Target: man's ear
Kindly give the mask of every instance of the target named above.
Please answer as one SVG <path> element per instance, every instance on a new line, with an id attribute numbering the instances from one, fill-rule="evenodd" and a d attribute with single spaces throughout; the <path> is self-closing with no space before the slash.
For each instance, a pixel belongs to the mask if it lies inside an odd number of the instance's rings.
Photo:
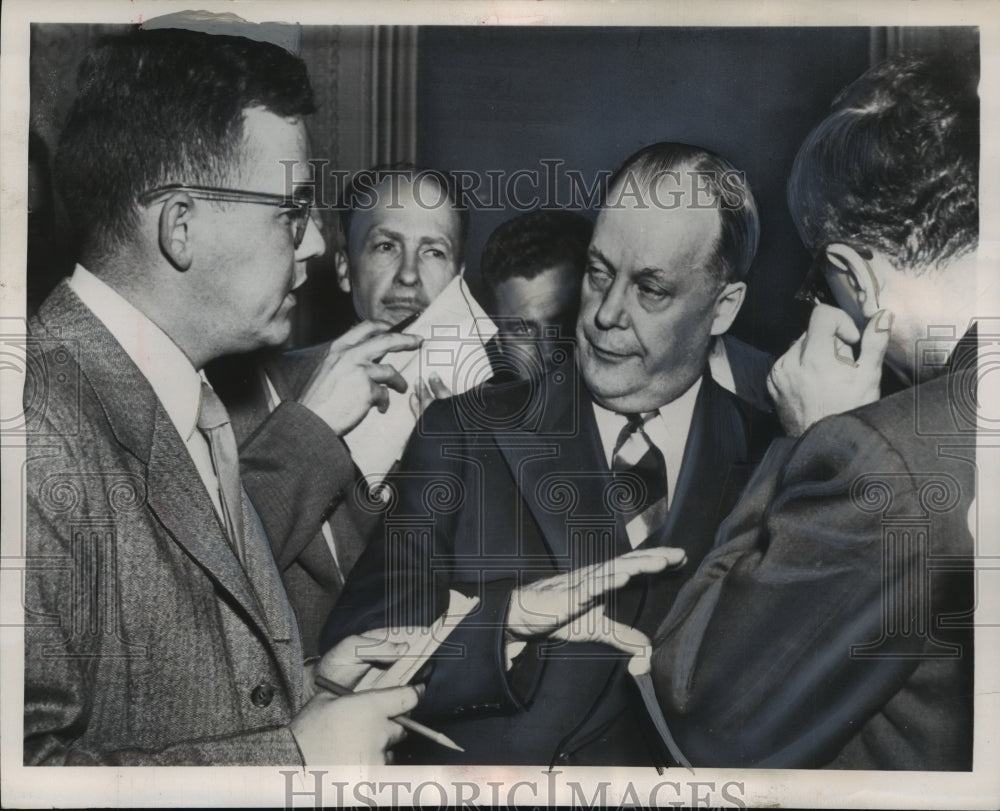
<path id="1" fill-rule="evenodd" d="M 714 316 L 710 335 L 721 335 L 728 331 L 736 317 L 744 301 L 747 285 L 743 282 L 733 282 L 725 285 L 716 298 Z"/>
<path id="2" fill-rule="evenodd" d="M 837 279 L 828 279 L 830 288 L 836 290 L 840 281 L 840 289 L 847 288 L 864 317 L 871 318 L 880 309 L 879 298 L 881 287 L 879 280 L 873 268 L 872 260 L 863 256 L 854 247 L 841 243 L 832 243 L 826 247 L 826 259 L 838 275 Z"/>
<path id="3" fill-rule="evenodd" d="M 193 200 L 186 192 L 179 192 L 172 195 L 163 203 L 158 223 L 158 239 L 161 252 L 177 270 L 186 271 L 190 268 L 194 258 L 194 246 L 192 238 L 191 225 L 195 216 Z"/>
<path id="4" fill-rule="evenodd" d="M 343 292 L 348 294 L 352 291 L 349 270 L 349 262 L 346 249 L 341 248 L 336 251 L 335 256 L 335 270 L 338 287 Z"/>

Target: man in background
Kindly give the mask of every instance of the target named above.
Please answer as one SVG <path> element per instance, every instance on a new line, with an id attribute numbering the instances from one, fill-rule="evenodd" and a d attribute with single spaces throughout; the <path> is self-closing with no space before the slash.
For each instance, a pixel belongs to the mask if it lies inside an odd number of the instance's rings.
<path id="1" fill-rule="evenodd" d="M 316 654 L 320 630 L 342 589 L 345 578 L 364 549 L 378 516 L 343 438 L 360 422 L 343 418 L 341 402 L 351 403 L 341 386 L 355 385 L 371 391 L 372 402 L 383 412 L 388 402 L 388 387 L 401 392 L 407 387 L 385 353 L 417 346 L 414 338 L 392 330 L 422 312 L 461 271 L 468 212 L 456 206 L 454 190 L 445 173 L 406 165 L 375 168 L 356 174 L 346 191 L 340 216 L 346 245 L 336 256 L 337 280 L 344 292 L 351 294 L 359 322 L 334 341 L 290 352 L 266 352 L 222 359 L 209 373 L 232 416 L 236 436 L 244 452 L 244 475 L 271 504 L 268 512 L 273 552 L 297 619 L 307 656 Z M 321 418 L 297 423 L 301 434 L 297 442 L 287 442 L 288 424 L 282 413 L 291 402 L 303 405 Z M 451 393 L 437 377 L 419 382 L 412 398 L 416 408 Z M 282 482 L 301 482 L 308 475 L 310 490 L 325 494 L 319 500 L 291 502 L 283 497 Z"/>
<path id="2" fill-rule="evenodd" d="M 977 68 L 963 60 L 923 60 L 902 56 L 877 66 L 842 91 L 798 152 L 788 187 L 789 204 L 801 237 L 816 257 L 808 295 L 818 301 L 807 331 L 775 365 L 769 383 L 790 438 L 775 442 L 733 513 L 719 530 L 718 545 L 680 595 L 656 636 L 653 672 L 661 705 L 680 747 L 694 765 L 968 771 L 972 766 L 975 512 L 976 326 L 985 274 L 977 262 L 979 154 Z M 882 358 L 909 388 L 879 400 Z"/>
<path id="3" fill-rule="evenodd" d="M 464 246 L 468 228 L 468 211 L 458 206 L 454 185 L 445 173 L 408 164 L 398 164 L 369 170 L 356 174 L 346 188 L 340 222 L 346 246 L 336 256 L 336 275 L 340 289 L 351 296 L 357 316 L 361 319 L 374 319 L 393 326 L 422 312 L 464 268 Z"/>
<path id="4" fill-rule="evenodd" d="M 56 180 L 83 247 L 71 278 L 60 283 L 30 321 L 25 406 L 29 432 L 26 538 L 28 560 L 53 563 L 25 574 L 24 763 L 31 764 L 100 765 L 381 763 L 402 729 L 390 719 L 417 703 L 413 689 L 342 698 L 315 691 L 313 672 L 350 685 L 368 668 L 353 658 L 359 639 L 316 664 L 306 666 L 296 624 L 264 533 L 270 502 L 316 500 L 308 472 L 262 500 L 253 481 L 241 481 L 229 415 L 200 371 L 215 357 L 282 343 L 289 336 L 293 291 L 304 281 L 305 261 L 325 250 L 300 187 L 287 189 L 283 169 L 293 160 L 297 184 L 310 185 L 304 117 L 314 108 L 304 63 L 276 45 L 245 38 L 161 28 L 106 40 L 86 56 L 56 159 Z M 360 365 L 336 398 L 337 420 L 358 421 L 371 407 L 377 386 Z M 292 425 L 318 419 L 298 404 L 289 404 L 281 418 Z M 286 440 L 306 452 L 308 431 L 290 430 Z"/>
<path id="5" fill-rule="evenodd" d="M 498 326 L 497 340 L 492 344 L 490 360 L 494 370 L 494 380 L 540 377 L 555 366 L 572 360 L 575 353 L 571 349 L 580 302 L 580 289 L 587 263 L 587 249 L 594 226 L 586 217 L 569 211 L 538 210 L 518 216 L 501 224 L 489 237 L 482 251 L 480 270 L 486 293 L 486 310 Z"/>

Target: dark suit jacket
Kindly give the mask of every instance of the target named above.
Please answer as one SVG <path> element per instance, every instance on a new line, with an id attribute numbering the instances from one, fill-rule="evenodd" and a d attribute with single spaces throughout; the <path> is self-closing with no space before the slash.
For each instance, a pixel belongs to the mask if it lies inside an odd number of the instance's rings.
<path id="1" fill-rule="evenodd" d="M 254 764 L 301 764 L 301 757 L 287 724 L 301 704 L 301 647 L 273 561 L 252 551 L 247 576 L 233 554 L 208 494 L 182 440 L 150 386 L 115 339 L 63 281 L 30 322 L 25 400 L 28 432 L 25 604 L 24 762 L 31 765 Z"/>
<path id="2" fill-rule="evenodd" d="M 389 479 L 390 509 L 386 512 L 384 542 L 372 541 L 353 572 L 324 633 L 324 647 L 347 634 L 388 624 L 427 623 L 446 607 L 449 587 L 481 598 L 479 610 L 451 633 L 446 650 L 439 653 L 418 712 L 466 749 L 464 755 L 412 738 L 397 751 L 397 762 L 560 763 L 641 764 L 663 759 L 645 743 L 642 718 L 625 679 L 623 659 L 603 644 L 530 645 L 509 674 L 505 671 L 503 621 L 513 587 L 630 550 L 615 503 L 620 492 L 612 481 L 596 427 L 591 401 L 572 370 L 537 381 L 484 386 L 464 395 L 432 404 L 421 419 L 396 474 Z M 770 440 L 774 427 L 705 376 L 696 405 L 670 516 L 656 542 L 686 547 L 690 559 L 684 570 L 649 581 L 643 579 L 610 597 L 606 611 L 619 619 L 651 632 L 666 612 L 677 590 L 711 545 L 715 529 L 744 484 L 755 453 Z"/>
<path id="3" fill-rule="evenodd" d="M 659 699 L 679 745 L 694 765 L 966 770 L 972 763 L 973 656 L 971 624 L 974 594 L 970 505 L 975 494 L 975 427 L 962 400 L 974 386 L 975 343 L 970 350 L 955 351 L 953 372 L 849 413 L 819 422 L 798 441 L 777 441 L 719 534 L 720 544 L 682 591 L 658 633 L 653 664 Z"/>
<path id="4" fill-rule="evenodd" d="M 317 654 L 320 631 L 343 587 L 343 579 L 361 553 L 377 519 L 377 513 L 358 505 L 365 500 L 363 484 L 346 445 L 317 415 L 295 401 L 329 347 L 328 343 L 307 349 L 281 353 L 272 352 L 220 359 L 209 370 L 210 379 L 228 409 L 240 449 L 241 473 L 246 489 L 265 524 L 277 565 L 297 619 L 306 657 Z M 270 413 L 261 371 L 268 375 L 282 403 Z M 337 546 L 339 566 L 335 563 L 320 525 L 328 519 Z"/>

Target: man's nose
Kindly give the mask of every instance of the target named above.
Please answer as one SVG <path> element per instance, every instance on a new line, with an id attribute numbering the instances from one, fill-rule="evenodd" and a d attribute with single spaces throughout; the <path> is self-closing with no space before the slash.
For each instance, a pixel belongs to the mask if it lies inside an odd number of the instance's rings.
<path id="1" fill-rule="evenodd" d="M 406 286 L 418 286 L 421 282 L 418 251 L 403 250 L 399 264 L 395 277 L 396 283 Z"/>
<path id="2" fill-rule="evenodd" d="M 322 232 L 322 223 L 316 211 L 310 211 L 309 217 L 302 241 L 295 252 L 295 262 L 303 262 L 308 259 L 322 256 L 325 252 L 326 245 Z"/>
<path id="3" fill-rule="evenodd" d="M 626 281 L 619 276 L 604 293 L 602 301 L 595 315 L 595 323 L 602 329 L 626 328 L 630 323 L 626 309 Z"/>

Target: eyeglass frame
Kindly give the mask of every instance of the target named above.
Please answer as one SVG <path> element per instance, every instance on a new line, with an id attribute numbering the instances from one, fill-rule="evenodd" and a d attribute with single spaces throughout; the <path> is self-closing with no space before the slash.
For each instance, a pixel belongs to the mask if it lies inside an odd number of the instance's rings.
<path id="1" fill-rule="evenodd" d="M 313 198 L 302 196 L 290 196 L 271 193 L 232 189 L 199 185 L 175 184 L 167 184 L 142 192 L 138 197 L 139 204 L 150 205 L 159 197 L 175 193 L 186 193 L 195 198 L 213 201 L 270 205 L 296 212 L 294 219 L 293 246 L 296 251 L 303 242 L 311 218 L 311 212 L 314 202 Z"/>
<path id="2" fill-rule="evenodd" d="M 835 307 L 839 306 L 824 272 L 824 268 L 829 261 L 827 251 L 830 243 L 822 244 L 814 255 L 801 285 L 793 297 L 795 301 L 813 305 L 820 304 L 826 304 Z M 872 252 L 868 249 L 856 249 L 855 250 L 865 263 L 868 272 L 875 286 L 876 292 L 878 291 L 878 281 L 869 263 L 873 256 Z"/>

